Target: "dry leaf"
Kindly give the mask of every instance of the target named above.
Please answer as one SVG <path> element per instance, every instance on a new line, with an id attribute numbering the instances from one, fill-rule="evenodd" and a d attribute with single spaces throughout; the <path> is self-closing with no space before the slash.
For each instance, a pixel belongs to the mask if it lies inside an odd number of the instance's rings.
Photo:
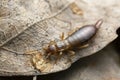
<path id="1" fill-rule="evenodd" d="M 0 3 L 1 6 L 0 11 L 0 62 L 1 66 L 0 67 L 0 74 L 5 76 L 6 75 L 34 75 L 39 74 L 39 75 L 51 73 L 67 69 L 72 63 L 81 58 L 95 53 L 103 48 L 117 37 L 116 32 L 116 31 L 120 24 L 119 21 L 120 13 L 118 9 L 119 5 L 119 1 L 118 0 L 112 1 L 114 0 L 106 0 L 107 5 L 103 5 L 104 1 L 105 0 L 101 0 L 98 4 L 97 2 L 96 4 L 97 0 L 91 0 L 93 1 L 85 0 L 79 0 L 75 1 L 75 4 L 83 11 L 83 15 L 78 15 L 74 14 L 70 8 L 69 4 L 70 4 L 75 0 L 53 0 L 55 1 L 47 0 L 28 0 L 30 1 L 22 0 L 1 0 Z M 34 63 L 34 64 L 38 63 L 38 65 L 33 65 L 33 60 L 34 56 L 36 56 L 36 54 L 32 54 L 28 52 L 30 51 L 38 51 L 39 55 L 43 46 L 47 43 L 49 43 L 52 39 L 59 40 L 59 35 L 64 31 L 67 37 L 68 32 L 72 30 L 87 24 L 94 24 L 97 20 L 103 18 L 104 22 L 96 36 L 92 41 L 89 47 L 83 49 L 79 51 L 76 51 L 76 54 L 72 57 L 67 56 L 69 55 L 63 55 L 61 59 L 56 62 L 58 63 L 54 64 L 54 61 L 49 63 L 48 61 L 47 64 L 53 66 L 49 68 L 45 67 L 47 62 L 45 61 L 39 62 L 39 59 L 37 58 L 36 57 L 34 61 L 38 61 Z M 43 66 L 40 66 L 42 62 Z M 43 56 L 44 54 L 45 53 L 41 53 Z M 40 61 L 43 59 L 41 57 Z M 40 70 L 43 69 L 45 70 Z"/>

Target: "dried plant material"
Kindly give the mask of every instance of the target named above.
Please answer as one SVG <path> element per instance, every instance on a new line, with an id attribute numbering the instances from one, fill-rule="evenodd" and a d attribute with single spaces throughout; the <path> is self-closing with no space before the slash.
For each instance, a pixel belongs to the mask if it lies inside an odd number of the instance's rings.
<path id="1" fill-rule="evenodd" d="M 79 8 L 79 7 L 76 3 L 72 3 L 71 5 L 70 3 L 70 7 L 73 13 L 79 15 L 83 15 L 83 10 Z"/>
<path id="2" fill-rule="evenodd" d="M 6 11 L 5 15 L 1 14 L 0 19 L 0 56 L 1 54 L 0 61 L 0 65 L 1 63 L 0 70 L 0 74 L 3 75 L 39 75 L 51 73 L 56 72 L 67 69 L 73 63 L 79 59 L 95 53 L 103 48 L 117 37 L 116 32 L 116 31 L 119 26 L 120 25 L 119 20 L 120 15 L 118 7 L 120 7 L 119 2 L 118 0 L 113 1 L 111 0 L 106 0 L 107 5 L 103 5 L 104 1 L 105 0 L 101 0 L 100 3 L 95 3 L 98 1 L 96 0 L 75 0 L 77 1 L 71 0 L 53 0 L 55 1 L 49 0 L 28 0 L 30 1 L 24 0 L 12 0 L 8 1 L 0 0 L 0 4 L 2 8 L 0 8 L 2 11 Z M 63 32 L 65 33 L 65 37 L 68 36 L 67 34 L 74 29 L 79 28 L 85 25 L 89 24 L 93 24 L 98 20 L 102 18 L 103 20 L 103 24 L 100 28 L 95 37 L 91 41 L 89 45 L 89 47 L 78 50 L 75 51 L 75 55 L 70 57 L 69 53 L 64 53 L 61 58 L 57 61 L 54 59 L 49 61 L 49 60 L 44 59 L 45 54 L 42 50 L 44 45 L 48 44 L 49 42 L 53 40 L 57 41 L 61 40 L 58 36 Z M 75 16 L 77 15 L 72 12 L 80 13 L 78 8 L 84 12 L 82 16 Z M 73 6 L 73 12 L 72 10 L 69 5 L 73 2 Z M 56 65 L 54 62 L 56 61 Z"/>
<path id="3" fill-rule="evenodd" d="M 53 66 L 49 63 L 51 62 L 47 60 L 43 57 L 45 56 L 43 56 L 39 53 L 36 53 L 36 55 L 33 55 L 33 64 L 35 67 L 37 69 L 41 72 L 45 73 L 46 72 L 50 72 L 50 71 L 52 67 Z"/>

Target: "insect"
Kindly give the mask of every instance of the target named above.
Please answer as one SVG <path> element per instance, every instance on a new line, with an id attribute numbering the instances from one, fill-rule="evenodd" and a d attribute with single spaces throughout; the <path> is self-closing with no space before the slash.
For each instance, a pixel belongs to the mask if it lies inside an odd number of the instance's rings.
<path id="1" fill-rule="evenodd" d="M 87 42 L 93 38 L 101 25 L 103 22 L 103 20 L 101 19 L 99 20 L 93 25 L 86 25 L 81 28 L 80 28 L 76 31 L 70 35 L 66 38 L 62 40 L 57 42 L 53 41 L 50 42 L 46 48 L 45 46 L 45 51 L 47 55 L 48 58 L 50 55 L 61 55 L 63 51 L 70 50 L 71 48 L 83 46 L 81 45 Z"/>

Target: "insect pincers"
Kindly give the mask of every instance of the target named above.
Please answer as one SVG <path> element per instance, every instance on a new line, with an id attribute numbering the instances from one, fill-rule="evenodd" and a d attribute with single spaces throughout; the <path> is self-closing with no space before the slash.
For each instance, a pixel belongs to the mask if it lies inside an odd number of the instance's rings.
<path id="1" fill-rule="evenodd" d="M 53 41 L 50 42 L 47 47 L 44 48 L 45 52 L 47 55 L 48 58 L 50 55 L 61 55 L 63 51 L 68 51 L 76 47 L 84 46 L 82 44 L 86 43 L 87 42 L 93 38 L 103 22 L 103 20 L 101 19 L 99 20 L 93 25 L 86 25 L 80 28 L 74 32 L 66 38 L 57 42 Z"/>

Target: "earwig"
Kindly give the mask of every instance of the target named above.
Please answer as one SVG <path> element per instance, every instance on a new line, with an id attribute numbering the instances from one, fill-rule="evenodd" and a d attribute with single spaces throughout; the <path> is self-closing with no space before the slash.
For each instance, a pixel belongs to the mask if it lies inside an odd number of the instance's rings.
<path id="1" fill-rule="evenodd" d="M 66 50 L 68 50 L 75 47 L 81 46 L 82 44 L 87 42 L 93 38 L 101 25 L 103 22 L 101 19 L 99 20 L 93 25 L 86 25 L 81 28 L 80 28 L 76 31 L 63 40 L 61 41 L 56 42 L 54 41 L 49 43 L 49 44 L 45 50 L 47 54 L 47 56 L 59 54 L 62 54 L 60 53 Z"/>

